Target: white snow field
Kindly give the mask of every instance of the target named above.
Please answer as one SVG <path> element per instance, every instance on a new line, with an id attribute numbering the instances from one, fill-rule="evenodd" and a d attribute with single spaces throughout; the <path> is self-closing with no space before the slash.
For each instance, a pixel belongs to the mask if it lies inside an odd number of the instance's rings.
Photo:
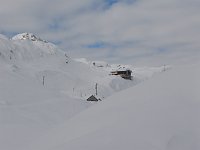
<path id="1" fill-rule="evenodd" d="M 82 112 L 64 123 L 63 125 L 59 126 L 40 139 L 35 143 L 31 145 L 32 149 L 43 150 L 107 150 L 200 150 L 200 95 L 199 91 L 200 87 L 200 65 L 194 65 L 189 67 L 178 67 L 168 71 L 166 73 L 155 76 L 151 79 L 136 86 L 115 94 L 96 105 Z"/>
<path id="2" fill-rule="evenodd" d="M 22 33 L 10 39 L 0 34 L 0 150 L 64 150 L 68 149 L 73 150 L 96 150 L 100 149 L 113 150 L 129 149 L 146 150 L 200 150 L 200 118 L 198 115 L 200 112 L 200 96 L 199 92 L 200 86 L 199 80 L 200 72 L 200 64 L 178 67 L 161 66 L 157 67 L 137 67 L 130 65 L 123 65 L 119 64 L 111 65 L 105 62 L 99 61 L 89 61 L 83 58 L 73 59 L 68 56 L 66 51 L 62 51 L 56 46 L 30 33 Z M 125 80 L 120 77 L 109 75 L 111 70 L 125 69 L 127 68 L 133 70 L 133 80 Z M 95 94 L 95 86 L 97 82 L 98 88 L 98 93 L 97 97 L 103 100 L 96 103 L 85 101 L 88 97 Z"/>

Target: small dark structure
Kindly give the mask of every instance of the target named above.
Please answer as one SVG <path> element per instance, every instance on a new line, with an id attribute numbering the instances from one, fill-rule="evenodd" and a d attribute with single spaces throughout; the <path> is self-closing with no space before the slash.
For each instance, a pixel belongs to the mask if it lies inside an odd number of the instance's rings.
<path id="1" fill-rule="evenodd" d="M 132 76 L 131 75 L 132 71 L 128 69 L 127 70 L 123 70 L 113 71 L 112 70 L 111 75 L 119 75 L 123 78 L 125 79 L 132 80 Z"/>
<path id="2" fill-rule="evenodd" d="M 92 95 L 86 100 L 89 101 L 99 101 L 101 99 L 97 99 L 94 95 Z"/>

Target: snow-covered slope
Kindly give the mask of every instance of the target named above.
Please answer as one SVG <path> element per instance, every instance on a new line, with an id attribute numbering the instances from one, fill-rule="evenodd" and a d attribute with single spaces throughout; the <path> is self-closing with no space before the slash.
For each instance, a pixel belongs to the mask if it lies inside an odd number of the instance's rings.
<path id="1" fill-rule="evenodd" d="M 60 50 L 55 45 L 41 41 L 23 40 L 11 40 L 4 38 L 0 38 L 0 112 L 0 149 L 10 150 L 17 149 L 21 149 L 29 142 L 37 138 L 40 134 L 44 133 L 47 129 L 51 128 L 63 122 L 91 105 L 81 100 L 74 97 L 70 97 L 69 95 L 61 93 L 62 90 L 67 90 L 72 88 L 72 82 L 79 77 L 74 77 L 74 80 L 71 79 L 73 75 L 68 73 L 73 66 L 81 68 L 84 70 L 85 67 L 78 64 L 65 55 L 65 53 Z M 43 75 L 45 78 L 45 84 L 43 87 Z M 70 65 L 65 64 L 67 60 Z M 85 80 L 80 82 L 81 85 Z"/>
<path id="2" fill-rule="evenodd" d="M 130 150 L 200 150 L 200 97 L 199 91 L 200 87 L 200 82 L 199 78 L 200 74 L 200 65 L 194 65 L 192 66 L 174 68 L 164 74 L 157 75 L 152 79 L 136 86 L 115 94 L 104 101 L 90 108 L 69 120 L 64 124 L 52 130 L 45 136 L 40 138 L 39 141 L 31 143 L 29 149 L 46 150 L 64 150 L 68 149 L 73 150 L 123 150 L 121 149 Z"/>
<path id="3" fill-rule="evenodd" d="M 101 62 L 95 63 L 99 65 L 89 64 L 74 60 L 67 55 L 64 51 L 60 50 L 57 46 L 38 37 L 30 33 L 23 33 L 9 39 L 4 36 L 0 36 L 0 134 L 0 149 L 9 150 L 24 150 L 28 145 L 53 128 L 55 128 L 66 121 L 94 104 L 85 100 L 95 92 L 95 85 L 98 84 L 98 98 L 101 98 L 103 102 L 106 98 L 119 91 L 135 85 L 151 77 L 156 73 L 163 71 L 163 66 L 152 68 L 133 68 L 133 72 L 134 80 L 125 80 L 120 77 L 109 75 L 111 70 L 119 65 L 104 65 L 107 63 Z M 104 64 L 103 66 L 99 67 L 100 64 Z"/>

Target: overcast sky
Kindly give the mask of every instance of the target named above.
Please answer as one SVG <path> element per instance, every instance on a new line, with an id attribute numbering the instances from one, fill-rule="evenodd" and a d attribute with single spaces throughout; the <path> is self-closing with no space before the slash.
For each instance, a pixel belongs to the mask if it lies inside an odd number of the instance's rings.
<path id="1" fill-rule="evenodd" d="M 13 0 L 1 0 L 0 11 L 0 33 L 10 37 L 17 33 L 26 32 L 31 32 L 46 40 L 50 41 L 58 45 L 69 53 L 72 57 L 85 57 L 94 60 L 106 60 L 110 62 L 131 63 L 136 64 L 139 62 L 157 64 L 169 64 L 176 60 L 183 62 L 186 58 L 198 59 L 200 52 L 200 0 Z"/>

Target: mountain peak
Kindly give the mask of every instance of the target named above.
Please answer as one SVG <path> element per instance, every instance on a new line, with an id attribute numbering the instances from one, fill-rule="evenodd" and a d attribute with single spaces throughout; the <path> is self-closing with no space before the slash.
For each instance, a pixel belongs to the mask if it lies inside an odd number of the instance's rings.
<path id="1" fill-rule="evenodd" d="M 13 37 L 12 36 L 12 40 L 26 40 L 37 41 L 41 41 L 47 43 L 47 41 L 43 40 L 39 37 L 38 37 L 32 33 L 28 33 L 26 32 L 24 33 L 18 34 Z"/>

